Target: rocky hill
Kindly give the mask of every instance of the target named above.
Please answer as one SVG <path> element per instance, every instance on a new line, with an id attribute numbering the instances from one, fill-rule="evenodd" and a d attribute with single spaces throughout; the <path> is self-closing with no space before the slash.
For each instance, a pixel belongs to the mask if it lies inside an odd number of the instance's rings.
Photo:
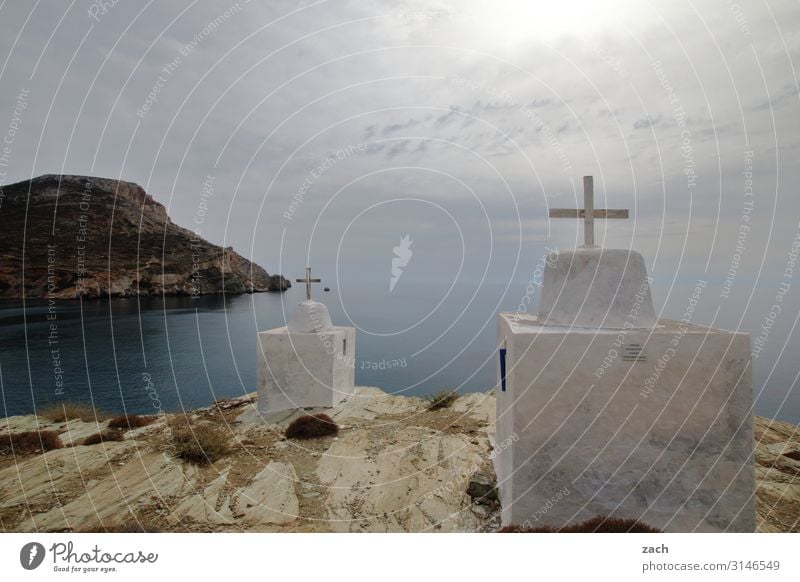
<path id="1" fill-rule="evenodd" d="M 262 268 L 228 248 L 214 245 L 172 222 L 164 207 L 135 183 L 83 176 L 61 175 L 44 175 L 33 179 L 6 186 L 0 192 L 0 298 L 62 298 L 150 295 L 198 295 L 214 293 L 242 293 L 285 290 L 291 284 L 280 275 L 270 275 Z"/>
<path id="2" fill-rule="evenodd" d="M 303 441 L 287 440 L 282 432 L 297 413 L 278 413 L 262 419 L 255 409 L 255 395 L 220 402 L 189 415 L 196 434 L 209 426 L 222 430 L 230 450 L 210 464 L 198 465 L 176 458 L 176 416 L 163 415 L 147 426 L 126 430 L 121 438 L 87 446 L 84 439 L 108 427 L 109 420 L 54 422 L 40 416 L 18 416 L 0 420 L 0 434 L 50 429 L 58 432 L 64 446 L 42 454 L 14 455 L 0 453 L 0 531 L 145 531 L 408 532 L 496 531 L 499 526 L 489 434 L 494 424 L 495 398 L 491 393 L 462 395 L 449 408 L 431 411 L 421 399 L 389 395 L 376 388 L 357 388 L 355 395 L 327 412 L 340 427 L 338 435 Z M 800 531 L 800 431 L 792 424 L 756 418 L 757 520 L 759 531 Z"/>

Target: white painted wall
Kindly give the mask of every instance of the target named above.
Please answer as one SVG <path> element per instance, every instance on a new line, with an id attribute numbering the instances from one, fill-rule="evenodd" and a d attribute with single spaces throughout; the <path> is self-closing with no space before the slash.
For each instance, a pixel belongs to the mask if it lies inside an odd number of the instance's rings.
<path id="1" fill-rule="evenodd" d="M 542 327 L 535 316 L 525 316 L 513 325 L 515 314 L 498 315 L 500 340 L 505 340 L 508 349 L 506 393 L 498 391 L 496 443 L 511 442 L 495 459 L 505 524 L 531 523 L 559 526 L 607 513 L 636 519 L 668 531 L 755 531 L 752 414 L 752 389 L 749 335 L 692 326 L 680 337 L 678 323 L 662 320 L 655 330 L 629 330 L 621 339 L 621 330 Z M 617 345 L 622 338 L 623 344 L 642 343 L 647 361 L 623 361 Z M 663 357 L 669 360 L 648 394 L 645 386 L 654 378 L 656 362 Z M 615 348 L 618 354 L 599 377 L 595 375 Z"/>
<path id="2" fill-rule="evenodd" d="M 333 407 L 354 392 L 355 329 L 351 327 L 334 326 L 319 332 L 299 333 L 291 332 L 285 327 L 258 333 L 257 358 L 258 409 L 262 413 L 308 407 Z"/>

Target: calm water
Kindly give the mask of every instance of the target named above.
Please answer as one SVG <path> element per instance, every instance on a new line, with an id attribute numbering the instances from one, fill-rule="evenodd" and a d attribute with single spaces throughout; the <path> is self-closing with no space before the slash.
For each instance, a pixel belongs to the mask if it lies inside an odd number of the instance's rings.
<path id="1" fill-rule="evenodd" d="M 304 289 L 300 285 L 282 294 L 258 294 L 253 296 L 57 302 L 52 320 L 46 303 L 0 303 L 0 415 L 31 413 L 34 407 L 69 400 L 83 401 L 109 412 L 153 413 L 156 397 L 165 411 L 196 408 L 218 399 L 255 391 L 256 330 L 282 326 L 295 303 L 304 298 Z M 415 293 L 399 291 L 389 296 L 384 288 L 371 288 L 369 283 L 352 283 L 329 293 L 315 294 L 328 305 L 335 323 L 357 326 L 356 382 L 410 395 L 423 395 L 450 387 L 469 392 L 487 390 L 495 384 L 496 311 L 517 309 L 527 283 L 456 286 L 433 281 L 418 287 Z M 773 326 L 765 351 L 753 362 L 757 413 L 800 423 L 800 399 L 794 387 L 798 371 L 797 355 L 800 347 L 792 323 L 800 307 L 786 304 L 784 312 L 793 314 Z M 729 329 L 740 328 L 755 334 L 770 303 L 751 302 L 745 309 L 731 298 L 718 310 L 712 304 L 698 310 L 695 322 L 710 323 L 716 312 L 716 325 Z M 673 288 L 674 301 L 662 301 L 668 292 L 654 285 L 655 306 L 671 317 L 681 317 L 686 294 Z M 56 383 L 63 382 L 63 395 Z"/>

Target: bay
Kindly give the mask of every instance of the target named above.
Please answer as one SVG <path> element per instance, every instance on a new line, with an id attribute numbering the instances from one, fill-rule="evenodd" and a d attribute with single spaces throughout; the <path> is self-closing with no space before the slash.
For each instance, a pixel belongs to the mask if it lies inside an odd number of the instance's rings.
<path id="1" fill-rule="evenodd" d="M 256 390 L 256 331 L 284 325 L 295 303 L 304 299 L 305 289 L 298 285 L 286 292 L 235 296 L 178 297 L 72 301 L 0 302 L 0 416 L 32 413 L 37 408 L 69 400 L 87 403 L 105 412 L 143 414 L 194 409 L 220 399 L 242 395 Z M 432 280 L 388 291 L 384 282 L 350 281 L 339 285 L 329 294 L 315 288 L 315 298 L 327 303 L 335 324 L 355 325 L 357 329 L 355 372 L 357 385 L 377 386 L 388 392 L 424 396 L 447 388 L 465 392 L 490 390 L 496 382 L 496 313 L 500 310 L 535 309 L 537 289 L 529 287 L 527 281 L 458 283 Z M 799 368 L 795 361 L 800 345 L 789 315 L 774 324 L 764 351 L 754 361 L 755 413 L 800 423 L 800 398 L 795 388 Z M 692 321 L 758 334 L 764 315 L 769 312 L 769 292 L 755 295 L 761 300 L 728 298 L 721 307 L 708 299 L 714 295 L 708 290 Z M 657 280 L 653 287 L 656 307 L 665 317 L 681 318 L 690 286 L 660 286 Z M 788 304 L 785 313 L 796 313 Z"/>

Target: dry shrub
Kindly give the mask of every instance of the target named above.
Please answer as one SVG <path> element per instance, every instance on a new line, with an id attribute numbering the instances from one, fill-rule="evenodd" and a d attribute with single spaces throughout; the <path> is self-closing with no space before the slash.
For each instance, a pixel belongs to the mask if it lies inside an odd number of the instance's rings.
<path id="1" fill-rule="evenodd" d="M 635 519 L 625 518 L 616 518 L 604 516 L 598 516 L 578 524 L 562 527 L 560 531 L 566 533 L 588 532 L 599 533 L 661 533 L 661 531 Z"/>
<path id="2" fill-rule="evenodd" d="M 315 415 L 305 415 L 294 420 L 286 429 L 285 434 L 286 438 L 299 439 L 311 439 L 335 435 L 338 433 L 338 427 L 334 421 L 326 414 L 317 414 Z"/>
<path id="3" fill-rule="evenodd" d="M 170 431 L 175 457 L 197 464 L 206 464 L 211 463 L 225 456 L 230 450 L 228 435 L 217 427 L 207 423 L 192 423 L 185 420 L 181 421 L 173 421 L 170 425 Z"/>
<path id="4" fill-rule="evenodd" d="M 446 390 L 447 391 L 442 391 L 433 395 L 428 398 L 428 410 L 434 411 L 445 408 L 449 408 L 458 398 L 458 394 L 456 391 Z"/>
<path id="5" fill-rule="evenodd" d="M 789 451 L 791 452 L 784 453 L 783 456 L 796 461 L 800 461 L 800 451 Z"/>
<path id="6" fill-rule="evenodd" d="M 111 419 L 108 425 L 109 428 L 114 429 L 126 430 L 143 427 L 148 425 L 155 421 L 156 418 L 152 416 L 142 416 L 133 414 L 135 415 L 123 415 L 117 416 Z"/>
<path id="7" fill-rule="evenodd" d="M 553 533 L 557 531 L 545 526 L 535 527 L 513 524 L 504 526 L 496 531 L 498 533 Z"/>
<path id="8" fill-rule="evenodd" d="M 28 431 L 20 433 L 4 433 L 0 434 L 0 453 L 7 454 L 22 454 L 43 453 L 52 450 L 62 448 L 63 444 L 59 436 L 55 431 L 49 430 L 42 431 Z"/>
<path id="9" fill-rule="evenodd" d="M 586 521 L 561 527 L 556 529 L 546 526 L 533 527 L 516 525 L 508 525 L 497 531 L 501 533 L 660 533 L 660 530 L 653 528 L 634 519 L 622 518 L 613 518 L 605 516 L 597 516 Z"/>
<path id="10" fill-rule="evenodd" d="M 103 442 L 122 441 L 124 440 L 124 436 L 122 432 L 118 430 L 104 430 L 104 431 L 94 434 L 86 438 L 83 442 L 84 445 L 95 445 Z"/>
<path id="11" fill-rule="evenodd" d="M 103 413 L 90 405 L 73 402 L 65 402 L 61 404 L 54 404 L 43 408 L 38 411 L 37 416 L 47 419 L 54 422 L 65 422 L 69 420 L 78 419 L 84 422 L 90 422 L 102 420 L 107 416 Z"/>
<path id="12" fill-rule="evenodd" d="M 158 529 L 152 526 L 143 524 L 134 520 L 113 524 L 106 526 L 103 524 L 96 524 L 82 529 L 77 533 L 160 533 Z"/>

